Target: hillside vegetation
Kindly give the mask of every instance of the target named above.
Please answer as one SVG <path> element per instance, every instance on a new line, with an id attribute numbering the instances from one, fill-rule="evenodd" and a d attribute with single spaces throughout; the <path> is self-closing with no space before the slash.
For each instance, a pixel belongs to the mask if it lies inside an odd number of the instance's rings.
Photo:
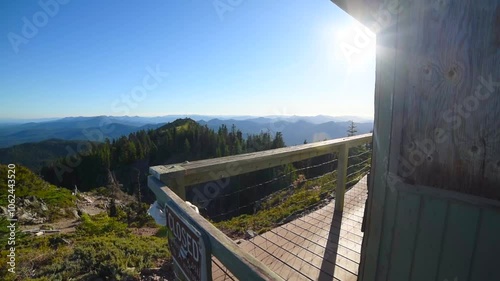
<path id="1" fill-rule="evenodd" d="M 14 194 L 16 195 L 16 215 L 19 220 L 16 224 L 16 236 L 15 245 L 8 244 L 9 231 L 7 227 L 9 223 L 4 212 L 0 217 L 0 280 L 93 280 L 97 277 L 107 280 L 138 280 L 142 269 L 157 268 L 171 263 L 166 238 L 153 236 L 145 237 L 133 234 L 130 227 L 152 227 L 157 230 L 158 228 L 146 213 L 148 205 L 136 203 L 130 205 L 116 206 L 110 214 L 106 212 L 91 216 L 84 213 L 78 219 L 74 217 L 73 212 L 63 210 L 76 210 L 77 196 L 72 195 L 69 190 L 49 184 L 24 166 L 16 166 L 16 181 Z M 75 232 L 37 237 L 19 231 L 26 221 L 20 218 L 26 213 L 37 218 L 47 218 L 46 222 L 52 222 L 62 218 L 73 220 L 77 226 Z M 11 246 L 16 248 L 16 274 L 8 273 L 7 255 Z M 0 206 L 7 206 L 7 181 L 0 181 Z M 6 179 L 7 166 L 0 165 L 0 175 Z M 25 201 L 38 203 L 44 206 L 26 205 Z M 47 227 L 47 223 L 38 227 Z"/>
<path id="2" fill-rule="evenodd" d="M 7 268 L 7 250 L 2 247 L 0 259 L 0 280 L 35 280 L 39 281 L 94 280 L 99 277 L 103 280 L 139 280 L 142 271 L 151 268 L 158 268 L 169 265 L 171 260 L 166 238 L 153 236 L 145 237 L 131 233 L 126 224 L 105 214 L 101 214 L 93 217 L 86 215 L 82 216 L 81 223 L 77 228 L 77 233 L 37 237 L 18 234 L 16 242 L 16 274 L 8 273 Z M 7 223 L 5 219 L 0 219 L 0 229 L 6 229 Z M 1 245 L 6 245 L 5 234 L 2 233 Z"/>
<path id="3" fill-rule="evenodd" d="M 31 170 L 38 173 L 42 167 L 50 164 L 55 159 L 63 157 L 69 157 L 74 156 L 77 152 L 79 147 L 85 149 L 87 142 L 83 141 L 61 140 L 55 139 L 48 140 L 36 143 L 28 143 L 17 145 L 7 148 L 0 148 L 0 163 L 18 163 L 29 168 Z M 95 146 L 99 143 L 91 143 Z M 86 153 L 84 150 L 82 153 Z"/>
<path id="4" fill-rule="evenodd" d="M 22 214 L 28 214 L 37 217 L 44 217 L 51 221 L 67 216 L 73 216 L 69 210 L 76 208 L 76 197 L 71 195 L 71 192 L 67 189 L 50 184 L 42 179 L 27 168 L 23 166 L 17 165 L 15 169 L 15 195 L 16 199 L 17 215 L 22 219 Z M 0 206 L 3 208 L 8 205 L 8 195 L 7 180 L 2 180 L 0 183 Z M 7 166 L 0 164 L 0 174 L 3 179 L 7 178 Z M 5 214 L 5 209 L 2 209 L 2 214 Z M 61 210 L 68 210 L 68 212 L 64 212 Z"/>

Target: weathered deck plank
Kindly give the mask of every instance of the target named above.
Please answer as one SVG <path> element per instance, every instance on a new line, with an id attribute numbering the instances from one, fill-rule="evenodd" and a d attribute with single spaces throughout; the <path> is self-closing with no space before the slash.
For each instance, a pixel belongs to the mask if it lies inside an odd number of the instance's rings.
<path id="1" fill-rule="evenodd" d="M 345 193 L 345 207 L 342 213 L 334 213 L 335 202 L 331 202 L 326 206 L 313 212 L 251 239 L 243 242 L 239 246 L 266 265 L 285 280 L 320 280 L 353 281 L 357 280 L 363 234 L 361 226 L 367 195 L 367 184 L 366 177 Z M 213 266 L 214 280 L 237 280 L 233 277 L 229 278 L 218 266 Z"/>

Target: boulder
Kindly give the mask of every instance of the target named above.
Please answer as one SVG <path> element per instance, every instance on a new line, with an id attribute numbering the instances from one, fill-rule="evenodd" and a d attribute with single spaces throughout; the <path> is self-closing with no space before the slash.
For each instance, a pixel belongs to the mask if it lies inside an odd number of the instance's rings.
<path id="1" fill-rule="evenodd" d="M 79 211 L 76 209 L 74 209 L 73 212 L 73 216 L 78 219 L 80 218 Z"/>

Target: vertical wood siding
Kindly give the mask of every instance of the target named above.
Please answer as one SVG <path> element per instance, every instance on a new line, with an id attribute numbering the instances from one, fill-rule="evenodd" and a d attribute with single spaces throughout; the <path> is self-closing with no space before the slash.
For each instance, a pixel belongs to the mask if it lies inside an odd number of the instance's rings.
<path id="1" fill-rule="evenodd" d="M 468 200 L 474 196 L 459 194 L 449 195 L 450 191 L 441 191 L 437 193 L 425 192 L 433 188 L 426 187 L 417 192 L 413 191 L 414 186 L 408 185 L 402 185 L 397 188 L 396 215 L 390 235 L 386 235 L 381 239 L 391 246 L 387 250 L 388 256 L 379 256 L 380 263 L 388 266 L 385 268 L 377 267 L 376 280 L 399 281 L 403 280 L 418 281 L 490 281 L 500 280 L 500 204 L 480 203 L 482 199 L 478 197 L 474 200 Z M 457 197 L 462 199 L 449 200 Z M 365 271 L 365 276 L 370 273 Z"/>
<path id="2" fill-rule="evenodd" d="M 397 18 L 397 32 L 395 44 L 396 52 L 394 103 L 391 136 L 391 172 L 395 172 L 408 183 L 456 191 L 500 200 L 500 117 L 500 45 L 498 41 L 500 30 L 500 1 L 496 0 L 465 1 L 433 0 L 412 1 L 402 0 L 406 4 Z"/>
<path id="3" fill-rule="evenodd" d="M 368 202 L 367 222 L 359 279 L 364 281 L 393 280 L 431 281 L 500 280 L 500 221 L 499 208 L 494 204 L 475 204 L 479 197 L 500 201 L 500 0 L 420 0 L 395 0 L 382 3 L 379 10 L 374 12 L 386 17 L 384 24 L 377 34 L 377 58 L 376 65 L 374 149 L 371 189 Z M 424 186 L 435 191 L 419 193 L 410 191 L 414 186 Z M 458 201 L 455 193 L 477 199 Z M 399 9 L 388 9 L 393 1 Z M 352 0 L 348 3 L 369 2 L 364 0 Z M 435 195 L 440 192 L 446 196 Z"/>

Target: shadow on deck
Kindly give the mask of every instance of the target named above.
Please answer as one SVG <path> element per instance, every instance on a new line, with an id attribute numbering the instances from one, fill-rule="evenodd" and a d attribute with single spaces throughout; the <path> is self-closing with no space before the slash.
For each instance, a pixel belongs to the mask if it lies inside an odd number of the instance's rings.
<path id="1" fill-rule="evenodd" d="M 361 228 L 367 194 L 367 179 L 365 176 L 345 194 L 344 212 L 334 212 L 334 201 L 330 202 L 327 206 L 244 242 L 238 245 L 243 249 L 261 261 L 285 280 L 318 280 L 322 281 L 331 280 L 352 281 L 357 280 L 363 234 Z M 212 263 L 213 273 L 213 280 L 238 280 L 229 273 L 216 260 Z"/>

